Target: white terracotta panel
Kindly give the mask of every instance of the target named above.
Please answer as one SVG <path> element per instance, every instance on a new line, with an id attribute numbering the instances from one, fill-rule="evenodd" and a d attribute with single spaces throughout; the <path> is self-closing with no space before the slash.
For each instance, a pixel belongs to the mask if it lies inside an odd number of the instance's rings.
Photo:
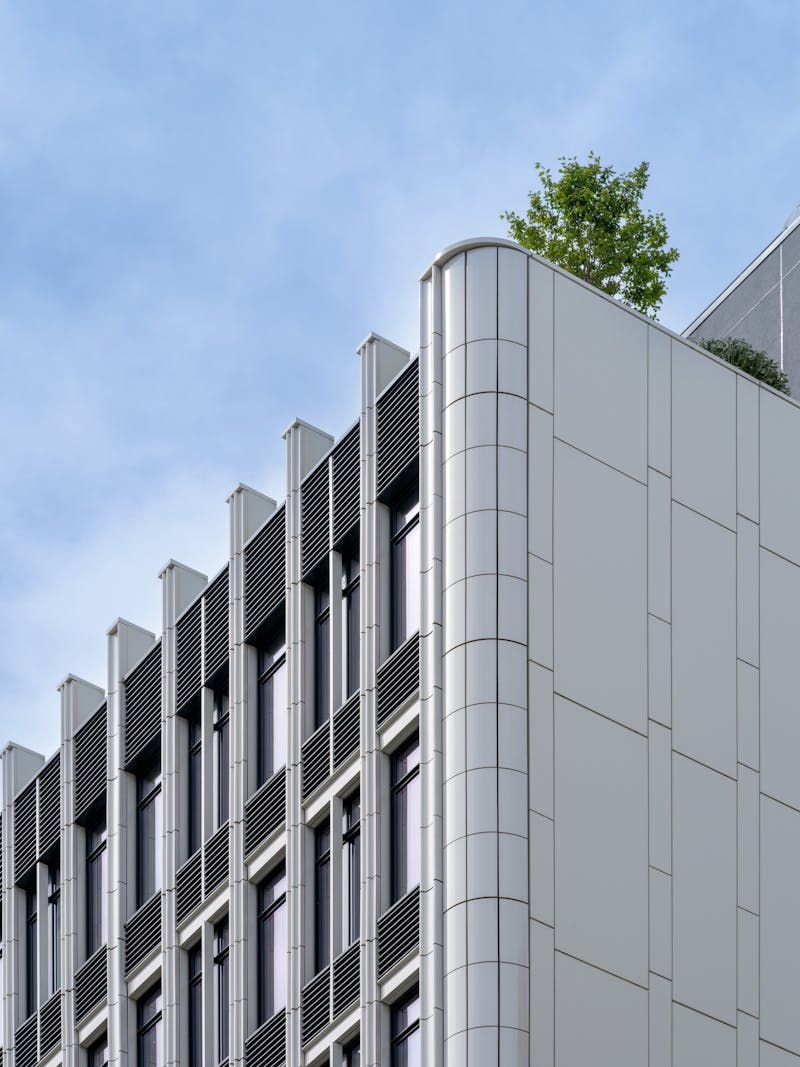
<path id="1" fill-rule="evenodd" d="M 758 773 L 740 764 L 738 779 L 738 901 L 740 906 L 758 914 L 759 908 L 759 778 Z"/>
<path id="2" fill-rule="evenodd" d="M 736 501 L 736 374 L 677 341 L 672 342 L 672 405 L 673 427 L 672 450 L 672 477 L 674 498 L 714 520 L 735 529 Z"/>
<path id="3" fill-rule="evenodd" d="M 528 265 L 529 255 L 506 248 L 499 248 L 498 253 L 498 336 L 503 339 L 521 344 L 527 344 L 528 322 Z"/>
<path id="4" fill-rule="evenodd" d="M 671 877 L 651 867 L 650 872 L 650 971 L 666 978 L 671 978 L 672 944 L 672 926 Z"/>
<path id="5" fill-rule="evenodd" d="M 736 1015 L 736 939 L 737 835 L 736 782 L 681 756 L 675 755 L 673 761 L 673 976 L 675 1000 L 733 1025 Z"/>
<path id="6" fill-rule="evenodd" d="M 744 1065 L 740 1063 L 737 1067 L 750 1067 L 751 1063 L 760 1065 L 760 1067 L 800 1067 L 800 1057 L 767 1042 L 762 1040 L 760 1044 L 760 1060 L 753 1060 Z"/>
<path id="7" fill-rule="evenodd" d="M 649 989 L 649 1031 L 650 1052 L 649 1067 L 672 1067 L 672 1005 L 671 982 L 651 973 Z"/>
<path id="8" fill-rule="evenodd" d="M 531 985 L 531 1067 L 553 1067 L 555 1052 L 554 1016 L 555 1012 L 555 993 L 553 929 L 540 923 L 531 921 L 530 926 Z"/>
<path id="9" fill-rule="evenodd" d="M 467 251 L 466 274 L 466 316 L 467 342 L 497 337 L 497 255 L 498 251 L 496 247 L 485 247 Z"/>
<path id="10" fill-rule="evenodd" d="M 646 984 L 648 968 L 648 904 L 647 741 L 637 734 L 558 697 L 555 706 L 555 858 L 556 947 L 632 981 Z"/>
<path id="11" fill-rule="evenodd" d="M 738 744 L 738 758 L 740 762 L 756 770 L 759 770 L 759 671 L 750 665 L 740 661 L 737 665 Z"/>
<path id="12" fill-rule="evenodd" d="M 673 1017 L 674 1025 L 673 1048 L 674 1056 L 673 1063 L 675 1067 L 736 1067 L 736 1032 L 735 1028 L 701 1014 L 679 1004 L 675 1004 Z"/>
<path id="13" fill-rule="evenodd" d="M 739 908 L 738 917 L 738 1010 L 755 1016 L 759 1014 L 759 917 Z"/>
<path id="14" fill-rule="evenodd" d="M 671 449 L 671 338 L 657 327 L 648 327 L 648 362 L 649 366 L 648 397 L 648 464 L 667 475 L 670 473 Z"/>
<path id="15" fill-rule="evenodd" d="M 530 405 L 529 428 L 529 545 L 531 552 L 548 561 L 552 561 L 553 525 L 553 416 L 536 407 Z"/>
<path id="16" fill-rule="evenodd" d="M 529 669 L 529 686 L 531 697 L 529 746 L 530 802 L 533 810 L 551 818 L 553 817 L 553 787 L 554 761 L 553 738 L 553 672 L 531 662 Z"/>
<path id="17" fill-rule="evenodd" d="M 672 743 L 670 730 L 656 723 L 651 723 L 648 740 L 649 830 L 649 861 L 651 865 L 667 873 L 671 873 L 672 849 Z"/>
<path id="18" fill-rule="evenodd" d="M 648 611 L 669 623 L 671 616 L 671 496 L 670 479 L 652 469 L 648 473 Z"/>
<path id="19" fill-rule="evenodd" d="M 647 990 L 557 953 L 556 958 L 556 1064 L 560 1067 L 586 1067 L 591 1064 L 618 1067 L 648 1067 L 648 995 Z"/>
<path id="20" fill-rule="evenodd" d="M 800 630 L 800 568 L 768 552 L 762 552 L 760 578 L 761 605 L 760 692 L 760 750 L 761 788 L 764 793 L 800 809 L 800 779 L 797 755 L 800 750 L 800 718 L 797 707 L 797 678 L 798 648 L 797 635 Z"/>
<path id="21" fill-rule="evenodd" d="M 759 663 L 759 530 L 757 525 L 745 518 L 738 516 L 737 522 L 737 654 L 739 658 L 755 666 Z"/>
<path id="22" fill-rule="evenodd" d="M 798 887 L 800 883 L 800 813 L 763 796 L 761 802 L 761 895 L 760 899 L 761 939 L 760 977 L 761 981 L 761 1037 L 794 1053 L 800 1053 L 800 1013 L 798 1009 L 798 991 L 800 987 L 800 910 L 797 903 Z"/>
<path id="23" fill-rule="evenodd" d="M 730 775 L 735 775 L 737 734 L 736 705 L 736 537 L 724 528 L 683 507 L 675 506 L 673 510 L 673 615 L 672 638 L 673 674 L 673 728 L 675 749 Z"/>
<path id="24" fill-rule="evenodd" d="M 737 508 L 740 513 L 758 523 L 759 517 L 759 386 L 741 376 L 737 376 Z"/>
<path id="25" fill-rule="evenodd" d="M 553 412 L 554 374 L 554 272 L 552 268 L 531 260 L 529 271 L 530 336 L 529 365 L 530 400 L 538 406 L 548 411 Z"/>
<path id="26" fill-rule="evenodd" d="M 478 394 L 484 392 L 494 393 L 497 388 L 498 371 L 497 354 L 497 342 L 493 340 L 471 341 L 466 347 L 466 393 L 471 394 Z"/>
<path id="27" fill-rule="evenodd" d="M 649 677 L 648 681 L 649 697 L 649 718 L 667 727 L 672 725 L 672 675 L 671 628 L 669 624 L 653 616 L 648 616 L 649 655 Z"/>
<path id="28" fill-rule="evenodd" d="M 555 553 L 554 576 L 555 636 L 554 653 L 556 691 L 635 729 L 647 731 L 646 493 L 643 486 L 557 441 L 555 451 Z"/>
<path id="29" fill-rule="evenodd" d="M 557 436 L 616 468 L 642 481 L 646 480 L 647 452 L 647 325 L 622 308 L 559 274 L 555 280 L 555 432 Z"/>
<path id="30" fill-rule="evenodd" d="M 449 260 L 442 270 L 444 315 L 443 330 L 443 349 L 446 353 L 465 343 L 465 254 L 460 254 Z"/>
<path id="31" fill-rule="evenodd" d="M 800 466 L 794 460 L 800 453 L 800 411 L 795 406 L 764 390 L 760 390 L 760 505 L 761 545 L 800 565 Z"/>

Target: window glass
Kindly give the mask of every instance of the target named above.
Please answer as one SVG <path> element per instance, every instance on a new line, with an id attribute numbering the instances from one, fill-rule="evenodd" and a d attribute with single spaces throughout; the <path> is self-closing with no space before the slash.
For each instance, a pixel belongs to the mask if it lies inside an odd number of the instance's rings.
<path id="1" fill-rule="evenodd" d="M 200 713 L 199 709 L 189 720 L 188 726 L 189 732 L 188 802 L 188 855 L 192 856 L 201 844 L 202 804 L 202 738 Z"/>
<path id="2" fill-rule="evenodd" d="M 286 1006 L 287 974 L 286 881 L 285 868 L 281 866 L 260 884 L 258 894 L 258 1024 L 263 1023 Z"/>
<path id="3" fill-rule="evenodd" d="M 420 1013 L 419 994 L 415 991 L 392 1008 L 392 1052 L 391 1061 L 392 1067 L 421 1067 L 421 1053 L 419 1028 Z"/>
<path id="4" fill-rule="evenodd" d="M 258 727 L 258 785 L 264 784 L 277 770 L 286 765 L 287 744 L 288 700 L 285 638 L 282 634 L 259 652 Z"/>
<path id="5" fill-rule="evenodd" d="M 48 991 L 51 996 L 60 989 L 61 953 L 61 895 L 60 872 L 58 866 L 51 866 L 48 870 L 48 962 L 49 966 L 48 983 Z"/>
<path id="6" fill-rule="evenodd" d="M 315 729 L 328 720 L 330 707 L 330 654 L 329 643 L 330 621 L 330 600 L 328 587 L 315 589 L 315 626 L 314 649 L 315 672 L 314 683 L 314 725 Z"/>
<path id="7" fill-rule="evenodd" d="M 89 1048 L 87 1057 L 88 1061 L 88 1067 L 103 1067 L 109 1063 L 108 1048 L 107 1037 L 105 1035 Z"/>
<path id="8" fill-rule="evenodd" d="M 357 791 L 344 801 L 342 830 L 343 838 L 342 878 L 343 932 L 344 948 L 356 941 L 360 936 L 360 798 Z"/>
<path id="9" fill-rule="evenodd" d="M 396 901 L 420 882 L 421 819 L 420 815 L 419 740 L 415 736 L 397 751 L 392 758 L 391 830 L 392 842 L 392 900 Z"/>
<path id="10" fill-rule="evenodd" d="M 105 821 L 95 824 L 86 830 L 87 868 L 87 933 L 86 954 L 89 958 L 107 940 L 107 838 Z"/>
<path id="11" fill-rule="evenodd" d="M 345 637 L 345 700 L 354 694 L 360 687 L 360 597 L 359 564 L 357 560 L 345 559 L 343 569 L 344 631 Z"/>
<path id="12" fill-rule="evenodd" d="M 343 1048 L 342 1067 L 361 1067 L 360 1046 L 360 1040 L 356 1039 Z"/>
<path id="13" fill-rule="evenodd" d="M 229 919 L 225 918 L 214 927 L 215 1022 L 216 1046 L 216 1062 L 220 1064 L 227 1061 L 229 1052 Z"/>
<path id="14" fill-rule="evenodd" d="M 201 945 L 197 944 L 188 952 L 189 978 L 189 1060 L 190 1067 L 202 1067 L 202 950 Z"/>
<path id="15" fill-rule="evenodd" d="M 217 798 L 215 828 L 219 828 L 228 822 L 229 815 L 229 709 L 228 694 L 218 693 L 215 696 L 214 725 L 214 733 L 216 741 L 217 791 Z"/>
<path id="16" fill-rule="evenodd" d="M 162 815 L 160 766 L 154 765 L 137 778 L 137 907 L 142 905 L 161 889 L 162 881 Z"/>
<path id="17" fill-rule="evenodd" d="M 35 889 L 26 891 L 26 1017 L 31 1015 L 38 1009 L 38 956 L 37 933 L 37 901 Z"/>
<path id="18" fill-rule="evenodd" d="M 330 954 L 330 836 L 328 821 L 314 829 L 315 849 L 315 974 L 329 964 Z"/>
<path id="19" fill-rule="evenodd" d="M 396 649 L 419 629 L 420 619 L 420 541 L 418 492 L 399 502 L 392 510 L 391 589 L 392 619 L 392 650 Z"/>
<path id="20" fill-rule="evenodd" d="M 137 1002 L 137 1067 L 162 1067 L 163 1063 L 162 1012 L 162 1001 L 160 984 Z"/>

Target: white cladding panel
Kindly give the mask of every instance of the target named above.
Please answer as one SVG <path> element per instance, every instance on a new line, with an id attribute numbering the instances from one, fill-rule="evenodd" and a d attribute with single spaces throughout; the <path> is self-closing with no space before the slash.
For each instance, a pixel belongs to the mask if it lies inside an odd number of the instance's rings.
<path id="1" fill-rule="evenodd" d="M 761 1037 L 795 1053 L 800 1053 L 800 1012 L 798 1008 L 798 991 L 800 987 L 800 913 L 797 896 L 800 879 L 800 812 L 762 796 L 761 815 Z"/>

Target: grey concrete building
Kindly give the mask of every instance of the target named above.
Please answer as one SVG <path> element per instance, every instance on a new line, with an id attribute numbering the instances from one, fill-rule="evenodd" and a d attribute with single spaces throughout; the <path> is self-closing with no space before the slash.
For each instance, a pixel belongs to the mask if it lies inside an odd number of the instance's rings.
<path id="1" fill-rule="evenodd" d="M 800 206 L 788 219 L 782 231 L 685 330 L 685 335 L 695 341 L 714 338 L 741 337 L 770 355 L 787 374 L 792 393 L 800 396 Z"/>
<path id="2" fill-rule="evenodd" d="M 230 494 L 230 556 L 212 580 L 172 560 L 163 569 L 163 629 L 158 636 L 120 619 L 108 631 L 108 677 L 98 686 L 70 676 L 61 685 L 61 748 L 50 760 L 12 744 L 2 754 L 2 1039 L 6 1067 L 204 1065 L 425 1067 L 800 1067 L 800 911 L 795 903 L 800 847 L 800 740 L 794 635 L 800 622 L 800 469 L 799 405 L 507 241 L 465 241 L 441 254 L 421 278 L 419 353 L 415 356 L 373 334 L 360 346 L 362 391 L 359 418 L 340 441 L 298 420 L 286 431 L 287 495 L 281 505 L 242 485 Z"/>

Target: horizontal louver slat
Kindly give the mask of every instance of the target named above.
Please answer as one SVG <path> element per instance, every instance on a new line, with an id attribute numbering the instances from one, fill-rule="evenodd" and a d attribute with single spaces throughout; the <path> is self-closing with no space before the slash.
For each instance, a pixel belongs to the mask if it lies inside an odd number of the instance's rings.
<path id="1" fill-rule="evenodd" d="M 38 1059 L 38 1017 L 35 1012 L 15 1033 L 15 1061 L 16 1067 L 33 1067 Z"/>
<path id="2" fill-rule="evenodd" d="M 206 897 L 224 883 L 228 881 L 229 859 L 229 845 L 230 831 L 229 824 L 225 823 L 204 846 L 203 855 L 203 863 L 204 897 Z"/>
<path id="3" fill-rule="evenodd" d="M 337 1017 L 359 999 L 360 989 L 360 942 L 356 942 L 334 961 L 333 968 L 333 1018 Z"/>
<path id="4" fill-rule="evenodd" d="M 198 907 L 202 901 L 202 851 L 198 849 L 178 870 L 176 878 L 176 920 L 179 924 Z"/>
<path id="5" fill-rule="evenodd" d="M 202 601 L 198 600 L 176 621 L 176 698 L 179 711 L 199 693 L 202 684 L 201 669 L 202 648 L 201 643 Z"/>
<path id="6" fill-rule="evenodd" d="M 329 777 L 330 769 L 330 723 L 326 722 L 316 730 L 303 746 L 302 751 L 302 795 L 303 801 L 309 796 Z"/>
<path id="7" fill-rule="evenodd" d="M 419 635 L 415 634 L 393 653 L 391 657 L 380 666 L 377 673 L 377 721 L 380 726 L 391 713 L 419 689 Z"/>
<path id="8" fill-rule="evenodd" d="M 286 574 L 286 544 L 285 507 L 281 507 L 270 519 L 261 530 L 246 546 L 244 552 L 245 639 L 248 640 L 281 604 L 285 596 Z"/>
<path id="9" fill-rule="evenodd" d="M 45 857 L 51 849 L 58 844 L 60 839 L 61 803 L 60 752 L 40 773 L 38 780 L 38 851 L 40 859 Z"/>
<path id="10" fill-rule="evenodd" d="M 211 682 L 227 661 L 229 653 L 229 566 L 212 582 L 204 596 L 204 679 L 206 684 Z"/>
<path id="11" fill-rule="evenodd" d="M 330 968 L 326 967 L 303 988 L 301 997 L 302 1013 L 302 1043 L 305 1044 L 327 1025 L 330 1015 Z"/>
<path id="12" fill-rule="evenodd" d="M 102 795 L 106 788 L 107 770 L 107 708 L 104 703 L 81 728 L 75 735 L 74 742 L 75 764 L 75 797 L 76 817 L 80 818 Z"/>
<path id="13" fill-rule="evenodd" d="M 360 424 L 350 430 L 335 447 L 332 457 L 333 523 L 333 541 L 335 546 L 355 528 L 359 521 L 360 509 Z"/>
<path id="14" fill-rule="evenodd" d="M 161 896 L 157 893 L 134 914 L 125 927 L 126 939 L 125 966 L 127 974 L 143 960 L 159 945 L 161 938 Z"/>
<path id="15" fill-rule="evenodd" d="M 107 949 L 105 945 L 96 951 L 76 974 L 75 979 L 75 1005 L 76 1021 L 79 1022 L 84 1018 L 101 1002 L 107 997 Z"/>
<path id="16" fill-rule="evenodd" d="M 14 879 L 18 883 L 31 871 L 36 862 L 37 849 L 36 840 L 36 782 L 34 779 L 14 801 Z"/>
<path id="17" fill-rule="evenodd" d="M 245 1046 L 245 1061 L 246 1067 L 283 1067 L 285 1060 L 286 1034 L 286 1015 L 282 1010 L 257 1029 L 247 1040 Z"/>
<path id="18" fill-rule="evenodd" d="M 286 803 L 286 769 L 281 767 L 245 804 L 245 855 L 249 855 L 276 830 L 284 824 Z"/>
<path id="19" fill-rule="evenodd" d="M 417 951 L 419 946 L 419 888 L 417 887 L 400 900 L 378 919 L 377 927 L 378 941 L 378 977 L 382 978 L 385 973 L 412 951 Z"/>
<path id="20" fill-rule="evenodd" d="M 418 458 L 420 433 L 419 410 L 419 375 L 418 362 L 414 361 L 377 401 L 377 489 L 379 494 L 383 494 L 402 473 Z"/>
<path id="21" fill-rule="evenodd" d="M 161 642 L 159 641 L 140 663 L 124 678 L 125 694 L 125 751 L 126 767 L 132 763 L 157 741 L 160 733 L 161 715 Z"/>
<path id="22" fill-rule="evenodd" d="M 55 1047 L 61 1043 L 61 991 L 50 998 L 40 1010 L 39 1021 L 39 1038 L 40 1058 L 43 1057 Z"/>
<path id="23" fill-rule="evenodd" d="M 355 693 L 335 714 L 333 720 L 333 759 L 335 769 L 342 765 L 350 756 L 359 751 L 360 741 L 360 693 Z"/>
<path id="24" fill-rule="evenodd" d="M 308 575 L 325 557 L 329 548 L 329 462 L 327 458 L 303 481 L 300 489 L 301 515 L 301 567 L 303 576 Z"/>

